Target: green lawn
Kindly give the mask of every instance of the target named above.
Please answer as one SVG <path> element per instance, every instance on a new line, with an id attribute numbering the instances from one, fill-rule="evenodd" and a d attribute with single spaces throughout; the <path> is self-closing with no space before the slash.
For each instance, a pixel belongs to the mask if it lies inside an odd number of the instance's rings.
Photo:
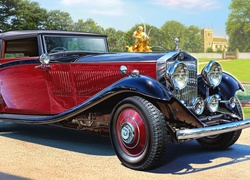
<path id="1" fill-rule="evenodd" d="M 214 58 L 216 59 L 212 58 L 214 59 L 208 58 L 198 58 L 198 60 L 200 63 L 203 62 L 209 62 L 211 60 L 221 60 L 219 59 L 218 59 Z"/>
<path id="2" fill-rule="evenodd" d="M 238 91 L 237 94 L 236 94 L 239 99 L 239 100 L 250 101 L 250 85 L 245 85 L 243 86 L 245 91 L 244 92 L 242 91 Z"/>
<path id="3" fill-rule="evenodd" d="M 246 118 L 250 118 L 250 108 L 243 108 L 244 116 Z"/>
<path id="4" fill-rule="evenodd" d="M 234 76 L 235 77 L 241 82 L 250 82 L 250 59 L 246 59 L 242 60 L 237 60 L 223 61 L 219 63 L 222 65 L 223 71 L 227 72 Z M 203 64 L 199 65 L 199 73 L 202 69 L 202 68 L 207 64 Z M 198 61 L 201 62 L 205 63 L 204 59 L 202 59 Z"/>

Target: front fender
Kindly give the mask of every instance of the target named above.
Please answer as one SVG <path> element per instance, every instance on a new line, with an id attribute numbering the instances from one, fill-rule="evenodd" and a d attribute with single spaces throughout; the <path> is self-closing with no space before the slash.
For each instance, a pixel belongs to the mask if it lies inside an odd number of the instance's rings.
<path id="1" fill-rule="evenodd" d="M 173 121 L 179 121 L 191 125 L 189 126 L 198 127 L 203 127 L 203 125 L 194 115 L 194 114 L 189 111 L 179 100 L 175 98 L 171 92 L 163 85 L 154 79 L 151 78 L 146 76 L 141 76 L 139 77 L 128 77 L 121 80 L 117 83 L 114 84 L 110 87 L 115 91 L 129 90 L 136 93 L 135 95 L 138 94 L 151 98 L 158 102 L 158 105 L 161 110 L 161 111 L 167 118 L 172 120 Z"/>
<path id="2" fill-rule="evenodd" d="M 237 91 L 240 90 L 244 91 L 244 89 L 240 82 L 237 80 L 231 75 L 227 73 L 223 72 L 222 77 L 222 79 L 220 85 L 214 89 L 212 88 L 209 89 L 210 94 L 219 94 L 222 99 L 229 99 L 234 96 Z M 206 87 L 205 83 L 202 78 L 200 74 L 198 77 L 198 87 L 199 93 L 205 97 L 206 95 Z"/>
<path id="3" fill-rule="evenodd" d="M 173 96 L 171 92 L 167 90 L 165 86 L 164 86 L 153 78 L 146 76 L 142 75 L 139 77 L 128 77 L 124 78 L 110 86 L 110 90 L 114 91 L 123 90 L 128 90 L 143 94 L 148 97 L 156 99 L 169 101 Z"/>

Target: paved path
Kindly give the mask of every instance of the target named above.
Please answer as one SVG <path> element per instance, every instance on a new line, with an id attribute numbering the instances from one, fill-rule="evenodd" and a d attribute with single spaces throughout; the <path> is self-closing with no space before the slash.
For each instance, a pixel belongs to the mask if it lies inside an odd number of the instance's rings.
<path id="1" fill-rule="evenodd" d="M 76 180 L 89 179 L 113 180 L 120 179 L 136 179 L 140 180 L 153 179 L 160 179 L 164 180 L 169 179 L 196 179 L 194 180 L 205 179 L 233 180 L 235 179 L 248 180 L 250 173 L 250 129 L 244 130 L 238 142 L 226 151 L 207 151 L 203 149 L 194 141 L 178 145 L 173 144 L 169 144 L 162 163 L 160 167 L 151 171 L 143 172 L 131 170 L 122 166 L 115 154 L 110 143 L 109 138 L 87 133 L 73 131 L 45 126 L 30 126 L 7 124 L 0 123 L 0 179 L 22 180 L 26 179 L 49 180 L 67 180 L 72 179 Z"/>

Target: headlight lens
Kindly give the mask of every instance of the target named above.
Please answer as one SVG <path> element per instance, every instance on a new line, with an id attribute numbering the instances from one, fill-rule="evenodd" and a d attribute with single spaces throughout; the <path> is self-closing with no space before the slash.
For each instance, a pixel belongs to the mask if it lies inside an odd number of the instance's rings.
<path id="1" fill-rule="evenodd" d="M 203 79 L 206 83 L 207 84 L 211 87 L 215 87 L 219 85 L 221 81 L 222 77 L 222 68 L 220 64 L 214 61 L 211 61 L 203 68 L 202 73 L 202 77 Z"/>
<path id="2" fill-rule="evenodd" d="M 216 112 L 218 110 L 219 104 L 219 96 L 217 95 L 213 95 L 208 97 L 205 99 L 205 105 L 207 110 L 211 112 Z"/>
<path id="3" fill-rule="evenodd" d="M 192 99 L 190 103 L 191 110 L 197 115 L 201 115 L 203 113 L 204 109 L 204 102 L 202 98 L 198 97 L 193 99 Z"/>
<path id="4" fill-rule="evenodd" d="M 231 97 L 229 100 L 229 105 L 231 108 L 235 108 L 236 104 L 237 101 L 235 97 Z"/>
<path id="5" fill-rule="evenodd" d="M 167 81 L 171 84 L 171 86 L 175 89 L 181 90 L 182 89 L 187 85 L 188 81 L 188 77 L 189 73 L 187 67 L 184 63 L 180 62 L 176 62 L 167 70 L 166 74 L 167 78 L 166 76 Z"/>

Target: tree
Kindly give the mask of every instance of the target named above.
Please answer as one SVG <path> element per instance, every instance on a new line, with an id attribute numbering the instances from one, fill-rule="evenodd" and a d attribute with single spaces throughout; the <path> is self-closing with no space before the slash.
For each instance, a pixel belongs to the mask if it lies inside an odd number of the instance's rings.
<path id="1" fill-rule="evenodd" d="M 13 10 L 14 16 L 15 17 L 11 18 L 11 28 L 17 30 L 23 30 L 38 29 L 42 29 L 44 25 L 44 23 L 46 19 L 46 13 L 47 13 L 46 9 L 40 8 L 39 3 L 35 2 L 31 2 L 28 0 L 16 0 L 14 5 Z"/>
<path id="2" fill-rule="evenodd" d="M 213 49 L 210 47 L 208 48 L 207 48 L 206 52 L 209 53 L 213 53 Z"/>
<path id="3" fill-rule="evenodd" d="M 202 46 L 201 41 L 202 43 L 201 29 L 196 26 L 191 26 L 187 28 L 186 29 L 186 33 L 185 33 L 186 35 L 184 44 L 182 48 L 183 49 L 189 52 L 202 52 Z"/>
<path id="4" fill-rule="evenodd" d="M 71 30 L 73 22 L 73 21 L 69 13 L 58 10 L 51 10 L 51 11 L 47 13 L 47 20 L 45 24 L 45 29 L 50 30 Z"/>
<path id="5" fill-rule="evenodd" d="M 80 32 L 83 31 L 84 27 L 84 20 L 82 19 L 78 19 L 78 21 L 73 23 L 72 28 L 71 30 Z"/>
<path id="6" fill-rule="evenodd" d="M 226 23 L 226 31 L 229 37 L 229 45 L 231 49 L 235 49 L 237 48 L 242 52 L 250 51 L 250 0 L 232 0 L 230 5 L 229 8 L 231 11 L 228 17 L 228 19 Z"/>
<path id="7" fill-rule="evenodd" d="M 151 47 L 152 51 L 164 51 L 165 49 L 163 47 L 162 43 L 160 30 L 156 27 L 154 26 L 146 25 L 147 29 L 147 35 L 148 35 L 150 39 L 149 40 L 149 46 Z"/>
<path id="8" fill-rule="evenodd" d="M 0 32 L 8 31 L 10 28 L 10 26 L 9 21 L 12 19 L 15 14 L 13 10 L 14 8 L 15 10 L 16 4 L 16 0 L 1 0 L 0 3 Z"/>
<path id="9" fill-rule="evenodd" d="M 102 34 L 104 33 L 104 29 L 101 26 L 97 25 L 97 24 L 93 19 L 89 18 L 85 21 L 85 23 L 83 19 L 79 19 L 77 22 L 73 23 L 72 28 L 73 31 L 77 31 L 89 33 L 97 33 Z"/>
<path id="10" fill-rule="evenodd" d="M 85 23 L 83 19 L 79 19 L 78 22 L 73 23 L 72 30 L 77 31 L 78 31 L 89 33 L 95 33 L 102 34 L 104 33 L 104 29 L 101 26 L 97 25 L 97 24 L 93 19 L 89 18 L 85 21 Z"/>
<path id="11" fill-rule="evenodd" d="M 125 47 L 126 46 L 125 41 L 125 33 L 122 31 L 117 31 L 113 28 L 107 28 L 104 32 L 105 35 L 107 35 L 107 39 L 109 47 L 109 51 L 114 52 L 122 52 L 126 50 Z"/>
<path id="12" fill-rule="evenodd" d="M 160 31 L 162 44 L 163 48 L 169 50 L 173 50 L 175 49 L 175 45 L 173 39 L 174 38 L 179 38 L 179 47 L 182 48 L 187 38 L 185 33 L 186 31 L 186 29 L 184 25 L 176 21 L 168 21 L 161 27 Z"/>

